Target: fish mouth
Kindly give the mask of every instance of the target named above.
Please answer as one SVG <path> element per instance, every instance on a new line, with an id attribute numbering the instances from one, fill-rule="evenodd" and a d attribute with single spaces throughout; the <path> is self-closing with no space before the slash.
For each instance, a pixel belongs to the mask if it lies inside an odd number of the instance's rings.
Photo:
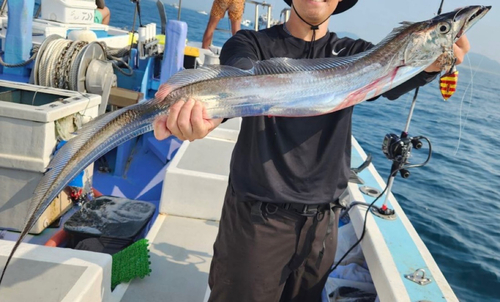
<path id="1" fill-rule="evenodd" d="M 457 22 L 462 23 L 462 25 L 457 32 L 456 37 L 455 35 L 455 40 L 457 40 L 465 34 L 475 23 L 481 19 L 488 13 L 492 6 L 469 6 L 471 7 L 461 8 L 456 10 L 453 18 L 453 22 Z"/>

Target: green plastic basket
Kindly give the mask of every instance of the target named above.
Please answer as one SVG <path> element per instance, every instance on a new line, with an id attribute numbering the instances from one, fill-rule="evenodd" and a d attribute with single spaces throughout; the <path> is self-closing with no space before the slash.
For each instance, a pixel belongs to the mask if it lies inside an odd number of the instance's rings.
<path id="1" fill-rule="evenodd" d="M 150 275 L 151 270 L 150 265 L 151 263 L 149 259 L 150 258 L 148 246 L 149 244 L 147 239 L 142 239 L 137 241 L 128 247 L 117 253 L 112 256 L 112 286 L 111 284 L 112 291 L 119 283 L 128 282 L 136 277 L 143 278 Z"/>

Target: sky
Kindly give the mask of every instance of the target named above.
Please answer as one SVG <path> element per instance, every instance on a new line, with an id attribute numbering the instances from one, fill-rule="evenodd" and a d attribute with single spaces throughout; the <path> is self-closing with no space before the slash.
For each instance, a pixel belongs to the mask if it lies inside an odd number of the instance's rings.
<path id="1" fill-rule="evenodd" d="M 330 31 L 341 32 L 350 32 L 365 40 L 376 43 L 383 39 L 395 27 L 402 21 L 421 21 L 432 18 L 437 13 L 441 0 L 359 0 L 358 4 L 347 12 L 331 18 L 329 25 Z M 500 5 L 498 0 L 477 0 L 473 2 L 465 0 L 444 0 L 443 12 L 451 11 L 459 7 L 470 5 L 489 5 L 493 6 L 489 13 L 470 30 L 467 35 L 471 44 L 471 52 L 479 53 L 500 62 Z M 209 12 L 212 4 L 212 0 L 182 0 L 182 7 Z M 282 0 L 267 0 L 266 2 L 272 5 L 273 18 L 278 20 L 281 11 L 288 5 Z M 244 18 L 253 20 L 255 5 L 247 3 L 245 9 Z M 259 14 L 264 13 L 263 9 L 259 6 Z M 164 0 L 168 2 L 176 2 L 179 0 Z"/>

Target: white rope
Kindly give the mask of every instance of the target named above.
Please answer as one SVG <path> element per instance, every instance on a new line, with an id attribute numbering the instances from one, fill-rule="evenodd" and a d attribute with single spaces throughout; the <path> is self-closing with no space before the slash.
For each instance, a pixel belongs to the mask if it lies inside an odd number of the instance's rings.
<path id="1" fill-rule="evenodd" d="M 44 51 L 37 62 L 38 66 L 38 74 L 34 76 L 39 80 L 38 84 L 42 86 L 66 89 L 70 89 L 71 86 L 69 82 L 70 80 L 71 68 L 74 64 L 73 63 L 80 53 L 88 43 L 87 42 L 66 40 L 61 38 L 48 42 Z"/>
<path id="2" fill-rule="evenodd" d="M 54 52 L 52 55 L 53 60 L 51 61 L 52 63 L 50 67 L 51 67 L 48 73 L 49 77 L 48 78 L 51 87 L 58 87 L 59 77 L 59 76 L 61 69 L 61 64 L 63 56 L 71 42 L 67 40 L 63 40 L 58 42 L 55 49 L 54 48 Z"/>

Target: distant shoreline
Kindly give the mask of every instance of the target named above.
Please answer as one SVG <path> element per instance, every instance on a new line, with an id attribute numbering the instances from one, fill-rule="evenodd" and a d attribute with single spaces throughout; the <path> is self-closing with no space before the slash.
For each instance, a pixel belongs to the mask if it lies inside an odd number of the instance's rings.
<path id="1" fill-rule="evenodd" d="M 500 70 L 499 70 L 496 72 L 492 70 L 486 69 L 484 69 L 480 67 L 469 66 L 468 64 L 464 63 L 458 66 L 458 69 L 468 69 L 474 71 L 479 71 L 495 75 L 500 76 Z"/>

